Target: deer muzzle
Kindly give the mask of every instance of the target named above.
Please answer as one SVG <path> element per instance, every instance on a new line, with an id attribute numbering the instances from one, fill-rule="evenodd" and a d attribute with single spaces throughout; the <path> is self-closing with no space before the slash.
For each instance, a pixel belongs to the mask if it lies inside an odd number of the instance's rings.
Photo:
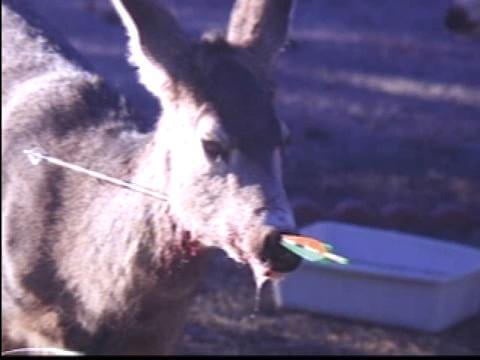
<path id="1" fill-rule="evenodd" d="M 270 230 L 265 234 L 262 247 L 259 254 L 260 259 L 265 265 L 265 267 L 274 273 L 286 273 L 295 270 L 301 262 L 301 258 L 284 248 L 281 244 L 281 237 L 283 233 L 287 233 L 279 230 Z"/>

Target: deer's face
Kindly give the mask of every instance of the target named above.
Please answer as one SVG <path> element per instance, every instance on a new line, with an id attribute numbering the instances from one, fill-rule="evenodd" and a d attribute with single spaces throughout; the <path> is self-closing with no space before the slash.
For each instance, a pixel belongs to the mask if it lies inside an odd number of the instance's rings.
<path id="1" fill-rule="evenodd" d="M 196 99 L 179 97 L 173 107 L 181 117 L 165 120 L 173 123 L 169 127 L 169 139 L 175 139 L 170 148 L 170 165 L 169 192 L 172 211 L 191 232 L 206 245 L 220 247 L 231 257 L 240 262 L 248 262 L 258 272 L 284 272 L 292 270 L 298 265 L 299 259 L 280 246 L 280 232 L 294 232 L 295 224 L 282 182 L 282 155 L 288 136 L 286 128 L 277 117 L 274 110 L 272 93 L 266 84 L 234 57 L 213 51 L 202 54 L 201 68 L 195 69 L 199 71 Z"/>
<path id="2" fill-rule="evenodd" d="M 280 244 L 280 232 L 293 232 L 295 224 L 283 187 L 281 174 L 282 150 L 287 134 L 274 112 L 272 92 L 266 80 L 272 57 L 282 45 L 285 39 L 291 5 L 291 0 L 260 1 L 240 0 L 235 3 L 225 40 L 194 44 L 165 9 L 148 0 L 112 0 L 126 27 L 130 38 L 131 61 L 138 66 L 140 79 L 149 90 L 160 99 L 164 113 L 160 124 L 159 139 L 168 154 L 168 169 L 165 175 L 171 211 L 183 227 L 188 229 L 194 237 L 209 246 L 218 246 L 234 259 L 250 264 L 257 279 L 274 272 L 286 272 L 294 269 L 300 262 L 299 258 L 284 249 Z"/>

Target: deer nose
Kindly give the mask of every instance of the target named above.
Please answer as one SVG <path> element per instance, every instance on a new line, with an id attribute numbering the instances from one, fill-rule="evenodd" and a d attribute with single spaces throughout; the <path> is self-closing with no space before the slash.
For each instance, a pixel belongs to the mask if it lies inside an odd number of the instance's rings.
<path id="1" fill-rule="evenodd" d="M 264 240 L 260 255 L 260 260 L 265 263 L 266 263 L 270 270 L 277 272 L 289 272 L 295 270 L 299 265 L 301 261 L 300 257 L 292 253 L 281 245 L 281 232 L 277 230 L 274 230 L 267 233 Z"/>

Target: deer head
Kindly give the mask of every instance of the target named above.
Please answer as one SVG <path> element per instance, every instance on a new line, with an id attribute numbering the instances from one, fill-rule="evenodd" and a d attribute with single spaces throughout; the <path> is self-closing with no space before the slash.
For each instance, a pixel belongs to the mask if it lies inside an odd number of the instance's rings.
<path id="1" fill-rule="evenodd" d="M 279 120 L 274 108 L 274 92 L 269 73 L 273 59 L 285 41 L 292 4 L 290 0 L 239 0 L 235 3 L 225 37 L 206 37 L 197 42 L 190 40 L 169 12 L 149 0 L 112 0 L 126 28 L 129 38 L 131 61 L 138 69 L 140 81 L 160 100 L 163 112 L 155 134 L 155 143 L 163 160 L 168 164 L 159 181 L 168 195 L 171 212 L 179 224 L 190 232 L 191 236 L 205 245 L 220 247 L 233 259 L 250 264 L 257 279 L 272 272 L 285 272 L 293 270 L 300 262 L 299 258 L 283 249 L 279 243 L 281 232 L 294 232 L 295 224 L 282 182 L 282 149 L 288 137 L 286 126 Z"/>

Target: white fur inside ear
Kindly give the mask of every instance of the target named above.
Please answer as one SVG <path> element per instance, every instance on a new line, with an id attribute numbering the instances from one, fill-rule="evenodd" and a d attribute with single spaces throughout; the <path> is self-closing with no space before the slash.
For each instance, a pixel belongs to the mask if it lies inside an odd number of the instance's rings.
<path id="1" fill-rule="evenodd" d="M 138 67 L 137 70 L 139 80 L 151 93 L 159 98 L 161 98 L 165 88 L 170 82 L 170 78 L 166 72 L 162 68 L 162 67 L 151 60 L 145 55 L 139 46 L 135 45 L 130 41 L 130 49 L 129 62 Z"/>
<path id="2" fill-rule="evenodd" d="M 127 31 L 128 39 L 129 37 L 128 48 L 129 54 L 128 59 L 131 64 L 137 67 L 140 82 L 152 93 L 157 97 L 161 96 L 164 88 L 169 82 L 170 78 L 161 66 L 161 65 L 148 57 L 146 55 L 142 48 L 140 41 L 139 29 L 126 9 L 120 0 L 112 0 L 112 4 L 119 15 Z"/>

